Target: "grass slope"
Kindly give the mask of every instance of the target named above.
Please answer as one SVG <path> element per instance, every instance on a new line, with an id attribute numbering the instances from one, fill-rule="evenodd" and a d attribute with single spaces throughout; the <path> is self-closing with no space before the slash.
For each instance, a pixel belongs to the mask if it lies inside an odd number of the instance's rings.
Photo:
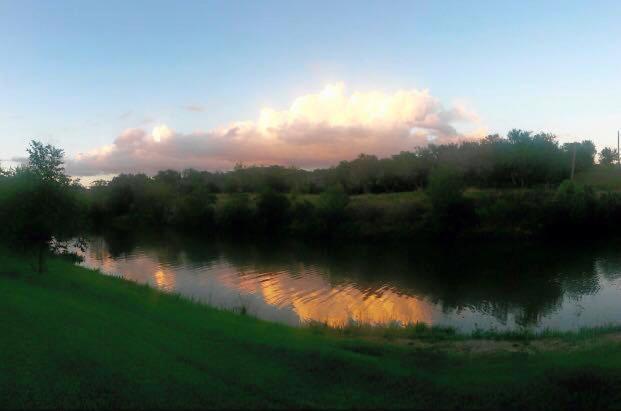
<path id="1" fill-rule="evenodd" d="M 575 181 L 580 184 L 589 185 L 593 187 L 597 190 L 610 191 L 621 191 L 621 169 L 615 166 L 597 166 L 589 170 L 576 174 Z"/>
<path id="2" fill-rule="evenodd" d="M 217 310 L 148 288 L 81 268 L 60 260 L 50 261 L 48 274 L 36 275 L 22 259 L 0 254 L 0 408 L 286 408 L 389 407 L 454 408 L 475 407 L 498 408 L 619 407 L 621 402 L 621 344 L 611 341 L 578 345 L 571 349 L 532 353 L 520 352 L 495 352 L 484 354 L 469 354 L 367 341 L 360 338 L 318 333 L 312 329 L 295 329 Z"/>

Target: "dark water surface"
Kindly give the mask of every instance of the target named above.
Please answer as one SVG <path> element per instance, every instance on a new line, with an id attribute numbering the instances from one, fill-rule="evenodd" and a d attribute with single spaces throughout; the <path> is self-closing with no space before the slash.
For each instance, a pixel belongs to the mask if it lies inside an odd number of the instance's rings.
<path id="1" fill-rule="evenodd" d="M 352 321 L 371 323 L 426 323 L 452 326 L 463 331 L 494 328 L 500 330 L 521 328 L 570 330 L 588 326 L 621 324 L 621 242 L 574 247 L 541 245 L 519 247 L 505 245 L 487 246 L 459 245 L 430 247 L 419 245 L 362 246 L 306 245 L 294 242 L 270 241 L 256 243 L 209 241 L 166 235 L 155 237 L 127 234 L 110 237 L 91 237 L 83 265 L 162 289 L 199 299 L 214 306 L 237 310 L 244 307 L 251 316 L 298 326 L 309 320 L 325 322 L 331 325 L 342 325 Z"/>

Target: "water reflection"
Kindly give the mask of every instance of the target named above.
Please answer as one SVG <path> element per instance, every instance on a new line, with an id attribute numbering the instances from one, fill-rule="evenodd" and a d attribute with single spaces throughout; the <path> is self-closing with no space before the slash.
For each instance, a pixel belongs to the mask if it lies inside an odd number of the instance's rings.
<path id="1" fill-rule="evenodd" d="M 331 325 L 341 325 L 353 320 L 370 323 L 415 322 L 450 325 L 467 331 L 476 327 L 505 329 L 520 327 L 567 329 L 621 322 L 621 253 L 609 245 L 574 248 L 545 246 L 527 247 L 466 247 L 448 246 L 443 248 L 358 246 L 320 247 L 294 243 L 245 244 L 197 240 L 168 235 L 164 237 L 147 237 L 131 234 L 92 238 L 85 256 L 85 265 L 141 282 L 196 298 L 216 306 L 234 309 L 244 306 L 251 314 L 263 318 L 295 325 L 311 320 L 326 322 Z"/>

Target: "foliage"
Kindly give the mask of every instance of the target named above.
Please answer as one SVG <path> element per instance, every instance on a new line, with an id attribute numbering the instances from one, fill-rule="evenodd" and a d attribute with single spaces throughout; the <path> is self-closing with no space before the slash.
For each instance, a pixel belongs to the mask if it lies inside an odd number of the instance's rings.
<path id="1" fill-rule="evenodd" d="M 612 149 L 608 147 L 604 147 L 600 152 L 599 155 L 599 164 L 605 166 L 611 166 L 616 163 L 617 163 L 618 159 L 618 152 L 616 149 Z"/>
<path id="2" fill-rule="evenodd" d="M 30 155 L 28 164 L 13 170 L 0 181 L 0 219 L 3 223 L 0 229 L 4 240 L 11 245 L 37 252 L 37 268 L 39 272 L 43 271 L 45 254 L 49 251 L 67 251 L 67 240 L 77 234 L 80 227 L 82 212 L 79 196 L 83 188 L 64 174 L 63 161 L 63 151 L 50 145 L 46 145 L 33 141 L 28 149 Z"/>
<path id="3" fill-rule="evenodd" d="M 28 148 L 32 158 L 30 164 L 22 170 L 13 170 L 0 176 L 0 202 L 7 216 L 18 206 L 17 194 L 10 187 L 14 183 L 39 197 L 29 199 L 33 205 L 39 202 L 59 209 L 50 215 L 33 210 L 27 211 L 46 223 L 33 219 L 32 224 L 42 227 L 48 225 L 65 229 L 57 221 L 79 222 L 77 218 L 59 217 L 65 211 L 78 215 L 85 214 L 92 228 L 174 228 L 203 233 L 283 234 L 287 233 L 309 237 L 333 238 L 356 237 L 375 238 L 388 237 L 411 238 L 429 234 L 447 236 L 491 236 L 496 232 L 520 236 L 538 235 L 556 226 L 563 227 L 565 217 L 584 229 L 590 229 L 585 222 L 593 217 L 601 227 L 600 215 L 617 215 L 610 200 L 601 206 L 598 199 L 585 199 L 582 195 L 557 196 L 531 208 L 533 198 L 512 198 L 511 187 L 545 193 L 569 176 L 574 152 L 578 177 L 596 171 L 600 166 L 594 167 L 595 148 L 589 141 L 560 145 L 552 134 L 511 130 L 505 138 L 493 134 L 482 140 L 445 145 L 430 145 L 382 159 L 364 153 L 352 161 L 343 161 L 335 167 L 310 171 L 290 167 L 237 165 L 230 173 L 189 170 L 162 170 L 152 177 L 142 174 L 121 174 L 108 181 L 98 181 L 86 190 L 64 175 L 61 149 L 35 142 Z M 417 200 L 405 203 L 371 199 L 376 198 L 406 199 L 410 190 L 417 193 Z M 52 196 L 51 192 L 71 193 L 72 199 L 48 201 L 40 196 Z M 474 187 L 481 188 L 481 198 L 471 198 L 463 193 Z M 50 229 L 42 229 L 41 238 L 54 238 Z M 13 227 L 13 233 L 33 230 L 26 227 Z M 516 204 L 522 204 L 527 213 L 522 217 Z M 496 189 L 502 189 L 503 196 L 488 195 Z M 27 208 L 15 211 L 17 216 L 26 214 Z M 41 188 L 25 181 L 41 181 Z M 350 204 L 350 195 L 360 199 Z M 513 229 L 512 220 L 521 222 Z M 563 208 L 564 201 L 574 205 Z M 550 216 L 551 223 L 542 222 Z"/>
<path id="4" fill-rule="evenodd" d="M 596 221 L 596 199 L 594 190 L 590 187 L 577 184 L 569 180 L 565 180 L 557 190 L 555 198 L 548 212 L 547 222 L 549 231 L 557 233 L 586 232 Z"/>
<path id="5" fill-rule="evenodd" d="M 64 151 L 49 144 L 45 145 L 38 141 L 32 140 L 27 150 L 29 155 L 28 168 L 33 173 L 41 180 L 49 182 L 55 182 L 61 184 L 65 184 L 69 183 L 69 177 L 64 174 Z"/>
<path id="6" fill-rule="evenodd" d="M 245 193 L 237 193 L 229 196 L 225 202 L 216 211 L 216 219 L 218 226 L 229 231 L 231 233 L 238 235 L 245 235 L 253 231 L 255 227 L 252 224 L 252 220 L 254 216 L 254 210 L 251 210 L 249 196 Z"/>
<path id="7" fill-rule="evenodd" d="M 183 229 L 193 231 L 199 231 L 203 232 L 207 229 L 212 229 L 215 225 L 215 214 L 214 205 L 216 201 L 215 195 L 206 190 L 198 189 L 185 195 L 177 197 L 174 210 L 174 214 L 172 218 L 172 224 Z"/>
<path id="8" fill-rule="evenodd" d="M 319 198 L 318 207 L 318 213 L 320 226 L 319 230 L 323 235 L 327 235 L 331 231 L 337 232 L 342 229 L 347 220 L 346 208 L 349 202 L 349 197 L 342 187 L 339 185 L 334 185 L 322 193 Z"/>
<path id="9" fill-rule="evenodd" d="M 466 227 L 473 224 L 474 214 L 471 204 L 464 198 L 463 194 L 464 186 L 462 176 L 457 169 L 446 167 L 439 167 L 432 170 L 429 179 L 429 183 L 427 191 L 431 201 L 433 213 L 431 222 L 431 227 L 433 231 L 439 234 L 444 235 L 454 236 L 458 234 Z"/>
<path id="10" fill-rule="evenodd" d="M 574 148 L 576 148 L 576 172 L 586 171 L 594 166 L 595 146 L 589 141 L 559 145 L 554 135 L 513 129 L 504 137 L 492 135 L 478 141 L 468 141 L 457 144 L 437 145 L 433 144 L 410 151 L 405 151 L 387 158 L 379 158 L 373 155 L 361 154 L 352 161 L 342 161 L 334 167 L 309 171 L 293 167 L 244 165 L 239 163 L 229 172 L 211 172 L 188 169 L 180 173 L 172 170 L 161 171 L 151 179 L 154 184 L 161 184 L 171 188 L 174 193 L 184 193 L 200 185 L 211 193 L 258 193 L 268 190 L 281 193 L 319 193 L 335 185 L 339 185 L 350 195 L 358 194 L 409 191 L 425 187 L 432 169 L 440 167 L 459 169 L 465 185 L 491 188 L 524 187 L 557 184 L 570 176 Z"/>
<path id="11" fill-rule="evenodd" d="M 264 192 L 260 194 L 257 203 L 257 209 L 256 214 L 257 220 L 264 232 L 269 233 L 276 233 L 282 231 L 288 226 L 290 217 L 290 209 L 291 205 L 289 200 L 286 195 L 273 190 L 271 187 Z"/>
<path id="12" fill-rule="evenodd" d="M 312 238 L 313 237 L 318 237 L 321 233 L 318 210 L 316 206 L 307 199 L 302 199 L 294 198 L 291 207 L 291 221 L 290 230 L 293 234 Z"/>
<path id="13" fill-rule="evenodd" d="M 438 209 L 443 210 L 451 207 L 452 205 L 463 201 L 463 194 L 464 186 L 461 174 L 455 168 L 441 167 L 432 170 L 429 180 L 429 185 L 427 191 L 432 203 L 434 209 Z"/>

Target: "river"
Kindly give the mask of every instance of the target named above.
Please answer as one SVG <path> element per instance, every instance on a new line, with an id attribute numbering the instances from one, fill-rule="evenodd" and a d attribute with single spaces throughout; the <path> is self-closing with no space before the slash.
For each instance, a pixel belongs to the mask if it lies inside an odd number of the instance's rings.
<path id="1" fill-rule="evenodd" d="M 124 234 L 113 236 L 90 236 L 82 265 L 141 283 L 147 283 L 161 290 L 178 293 L 220 308 L 244 312 L 260 318 L 296 326 L 315 321 L 339 326 L 354 322 L 377 324 L 401 324 L 421 322 L 452 327 L 467 332 L 477 329 L 505 330 L 526 328 L 533 329 L 575 330 L 582 327 L 621 324 L 621 243 L 580 246 L 449 245 L 313 245 L 289 241 L 247 242 L 200 240 L 173 235 L 151 236 Z"/>

